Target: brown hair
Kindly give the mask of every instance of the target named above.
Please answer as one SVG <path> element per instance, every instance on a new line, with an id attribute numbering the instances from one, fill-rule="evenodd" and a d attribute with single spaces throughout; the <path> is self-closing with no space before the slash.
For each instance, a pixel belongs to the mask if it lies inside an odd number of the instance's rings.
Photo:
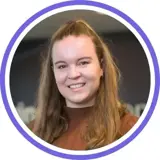
<path id="1" fill-rule="evenodd" d="M 37 111 L 33 130 L 35 134 L 41 138 L 49 143 L 53 143 L 55 139 L 62 135 L 63 132 L 67 130 L 68 124 L 65 112 L 63 108 L 65 105 L 65 100 L 60 93 L 58 89 L 56 84 L 55 79 L 52 68 L 52 61 L 51 57 L 52 49 L 53 45 L 56 41 L 61 40 L 65 37 L 71 35 L 77 36 L 84 35 L 89 36 L 92 40 L 95 46 L 98 59 L 99 59 L 100 64 L 102 60 L 103 73 L 103 77 L 101 79 L 99 88 L 97 93 L 96 102 L 93 108 L 93 114 L 89 118 L 88 123 L 88 127 L 85 134 L 83 135 L 85 140 L 87 144 L 86 149 L 93 149 L 101 147 L 106 145 L 114 141 L 119 137 L 120 121 L 121 117 L 125 111 L 125 107 L 121 104 L 119 100 L 118 91 L 119 71 L 115 64 L 113 60 L 110 52 L 107 46 L 88 23 L 80 19 L 81 20 L 70 21 L 61 26 L 53 36 L 52 36 L 46 57 L 43 62 L 42 67 L 42 72 L 41 72 L 39 88 L 37 98 Z"/>

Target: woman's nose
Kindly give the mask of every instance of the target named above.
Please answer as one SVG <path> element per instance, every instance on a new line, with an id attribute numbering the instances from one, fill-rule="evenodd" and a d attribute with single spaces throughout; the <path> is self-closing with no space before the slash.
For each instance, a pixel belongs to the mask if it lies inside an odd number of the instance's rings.
<path id="1" fill-rule="evenodd" d="M 81 74 L 80 73 L 77 69 L 76 67 L 70 67 L 68 73 L 68 78 L 71 79 L 75 79 L 79 77 L 80 77 Z"/>

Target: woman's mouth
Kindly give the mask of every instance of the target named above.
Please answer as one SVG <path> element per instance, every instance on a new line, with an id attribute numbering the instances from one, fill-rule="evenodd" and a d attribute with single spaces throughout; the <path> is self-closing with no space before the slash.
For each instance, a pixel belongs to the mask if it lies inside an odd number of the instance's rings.
<path id="1" fill-rule="evenodd" d="M 72 84 L 68 86 L 70 89 L 74 89 L 73 90 L 82 88 L 86 83 L 79 83 L 75 84 Z"/>

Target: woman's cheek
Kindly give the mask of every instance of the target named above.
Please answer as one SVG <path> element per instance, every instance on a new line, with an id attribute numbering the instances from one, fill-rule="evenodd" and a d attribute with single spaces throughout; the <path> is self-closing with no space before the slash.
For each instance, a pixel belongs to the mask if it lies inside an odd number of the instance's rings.
<path id="1" fill-rule="evenodd" d="M 67 74 L 65 72 L 61 73 L 63 72 L 55 72 L 55 76 L 56 82 L 61 84 L 65 82 Z"/>
<path id="2" fill-rule="evenodd" d="M 83 74 L 86 78 L 91 79 L 93 79 L 97 77 L 98 75 L 99 77 L 99 75 L 96 69 L 92 67 L 89 67 L 83 70 Z"/>

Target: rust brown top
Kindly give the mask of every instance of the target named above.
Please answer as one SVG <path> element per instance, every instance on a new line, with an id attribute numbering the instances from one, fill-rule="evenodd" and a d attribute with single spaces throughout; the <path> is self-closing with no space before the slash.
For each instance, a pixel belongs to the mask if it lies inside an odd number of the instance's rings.
<path id="1" fill-rule="evenodd" d="M 68 130 L 64 133 L 57 139 L 54 141 L 53 145 L 54 145 L 61 148 L 73 150 L 85 150 L 86 143 L 85 142 L 81 137 L 81 131 L 83 131 L 86 126 L 86 121 L 85 121 L 90 112 L 91 107 L 86 107 L 88 108 L 80 108 L 76 109 L 71 108 L 67 108 L 66 112 L 67 111 L 69 119 L 69 126 Z M 121 119 L 120 134 L 121 135 L 123 136 L 125 134 L 132 128 L 137 121 L 138 119 L 139 118 L 135 116 L 130 113 L 126 113 Z M 32 130 L 34 123 L 34 121 L 33 121 L 27 126 Z"/>

